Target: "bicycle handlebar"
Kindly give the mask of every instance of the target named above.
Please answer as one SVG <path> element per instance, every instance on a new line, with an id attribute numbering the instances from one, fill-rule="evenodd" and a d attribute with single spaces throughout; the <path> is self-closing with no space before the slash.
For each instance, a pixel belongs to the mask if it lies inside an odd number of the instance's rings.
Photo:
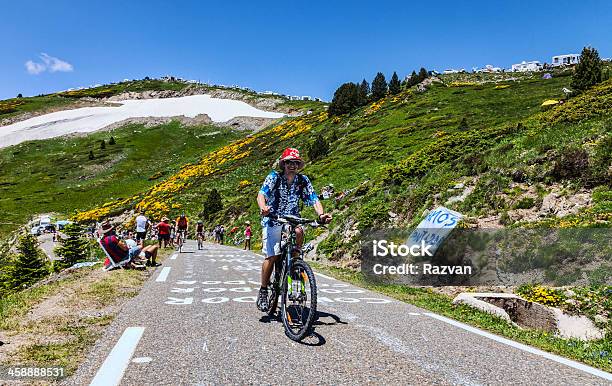
<path id="1" fill-rule="evenodd" d="M 295 225 L 302 224 L 307 224 L 311 226 L 315 227 L 323 225 L 318 222 L 318 221 L 313 219 L 303 218 L 297 216 L 289 215 L 281 216 L 271 213 L 267 216 L 263 216 L 283 223 L 290 223 Z"/>

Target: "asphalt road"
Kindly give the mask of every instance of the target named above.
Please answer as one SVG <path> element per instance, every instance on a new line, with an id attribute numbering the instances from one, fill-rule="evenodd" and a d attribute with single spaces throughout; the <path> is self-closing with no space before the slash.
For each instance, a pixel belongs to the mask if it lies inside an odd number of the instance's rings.
<path id="1" fill-rule="evenodd" d="M 126 304 L 103 338 L 99 340 L 75 375 L 67 380 L 66 384 L 83 385 L 92 384 L 103 385 L 296 384 L 464 384 L 468 385 L 551 384 L 597 385 L 612 384 L 612 375 L 569 361 L 521 346 L 515 347 L 502 339 L 439 317 L 424 310 L 318 274 L 319 315 L 314 335 L 306 339 L 302 345 L 286 338 L 281 322 L 269 319 L 256 309 L 255 300 L 259 286 L 259 272 L 262 256 L 227 246 L 206 244 L 204 250 L 197 252 L 195 242 L 189 240 L 184 253 L 172 255 L 155 273 L 139 295 Z"/>

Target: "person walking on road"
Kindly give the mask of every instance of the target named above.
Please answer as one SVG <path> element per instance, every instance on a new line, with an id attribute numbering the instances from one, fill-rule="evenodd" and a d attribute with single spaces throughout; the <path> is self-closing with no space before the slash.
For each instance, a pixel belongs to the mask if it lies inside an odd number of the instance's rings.
<path id="1" fill-rule="evenodd" d="M 223 225 L 220 225 L 219 230 L 219 242 L 222 246 L 224 243 L 224 236 L 225 230 Z"/>
<path id="2" fill-rule="evenodd" d="M 140 241 L 145 239 L 147 231 L 150 225 L 150 221 L 147 218 L 142 211 L 141 211 L 137 217 L 136 218 L 136 241 Z"/>
<path id="3" fill-rule="evenodd" d="M 168 218 L 164 216 L 161 220 L 156 226 L 158 233 L 158 238 L 159 248 L 163 247 L 162 246 L 162 240 L 164 244 L 164 248 L 167 248 L 171 239 L 171 234 L 169 222 Z"/>
<path id="4" fill-rule="evenodd" d="M 270 213 L 278 216 L 287 215 L 299 216 L 299 200 L 309 206 L 313 206 L 320 223 L 330 223 L 332 215 L 325 213 L 322 205 L 308 177 L 298 173 L 304 167 L 305 163 L 300 156 L 299 151 L 294 148 L 287 148 L 282 154 L 279 161 L 280 172 L 273 171 L 268 174 L 257 196 L 257 201 L 262 217 L 262 226 L 263 232 L 262 249 L 266 257 L 262 264 L 261 275 L 261 285 L 256 305 L 262 311 L 267 311 L 269 307 L 268 300 L 268 288 L 274 264 L 280 256 L 280 246 L 282 225 L 276 221 L 267 217 Z M 300 226 L 295 229 L 297 245 L 300 249 L 304 238 L 303 230 Z"/>
<path id="5" fill-rule="evenodd" d="M 251 244 L 251 240 L 252 232 L 251 228 L 250 221 L 246 221 L 246 228 L 244 232 L 244 238 L 245 236 L 244 245 L 244 250 L 250 250 Z"/>

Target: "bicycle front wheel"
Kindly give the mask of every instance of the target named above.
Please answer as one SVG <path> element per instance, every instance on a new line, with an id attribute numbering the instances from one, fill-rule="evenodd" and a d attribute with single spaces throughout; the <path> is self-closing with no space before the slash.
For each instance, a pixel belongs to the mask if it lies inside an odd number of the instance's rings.
<path id="1" fill-rule="evenodd" d="M 281 293 L 281 304 L 282 318 L 286 335 L 291 339 L 295 341 L 300 341 L 311 333 L 312 326 L 315 320 L 317 304 L 317 294 L 316 281 L 312 270 L 308 264 L 301 260 L 294 260 L 289 271 L 285 276 Z"/>

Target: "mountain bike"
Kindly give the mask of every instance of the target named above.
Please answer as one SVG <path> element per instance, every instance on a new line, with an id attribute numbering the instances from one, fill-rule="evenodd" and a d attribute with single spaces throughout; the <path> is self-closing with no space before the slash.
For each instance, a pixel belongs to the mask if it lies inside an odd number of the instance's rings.
<path id="1" fill-rule="evenodd" d="M 203 238 L 204 240 L 203 232 L 197 232 L 197 236 L 198 250 L 201 250 L 203 247 Z"/>
<path id="2" fill-rule="evenodd" d="M 298 250 L 298 256 L 292 256 L 297 249 L 295 228 L 299 225 L 309 225 L 313 227 L 321 226 L 314 220 L 289 215 L 281 216 L 270 215 L 269 218 L 282 223 L 281 242 L 281 257 L 275 262 L 273 279 L 268 296 L 269 308 L 266 313 L 274 317 L 280 296 L 280 314 L 287 336 L 294 341 L 299 341 L 310 334 L 316 316 L 317 300 L 317 289 L 315 277 L 311 268 L 303 259 L 304 254 L 315 248 L 309 244 Z"/>

